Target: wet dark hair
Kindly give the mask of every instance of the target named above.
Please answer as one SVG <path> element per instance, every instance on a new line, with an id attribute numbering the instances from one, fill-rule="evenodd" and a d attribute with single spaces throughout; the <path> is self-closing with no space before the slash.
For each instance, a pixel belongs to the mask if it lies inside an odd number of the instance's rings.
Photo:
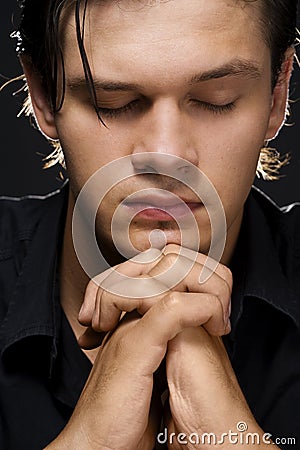
<path id="1" fill-rule="evenodd" d="M 60 28 L 62 14 L 68 6 L 75 12 L 77 39 L 88 89 L 94 106 L 100 120 L 103 123 L 97 109 L 95 92 L 92 75 L 84 45 L 84 35 L 85 15 L 88 3 L 95 0 L 18 0 L 22 9 L 20 23 L 15 35 L 18 39 L 17 50 L 18 54 L 29 58 L 30 62 L 41 77 L 42 83 L 54 112 L 58 112 L 61 108 L 64 100 L 64 59 L 61 45 Z M 271 51 L 272 71 L 272 89 L 276 85 L 284 59 L 286 50 L 295 44 L 297 35 L 296 25 L 298 0 L 235 0 L 241 3 L 248 4 L 252 3 L 255 7 L 260 8 L 260 26 L 265 40 Z M 58 69 L 62 69 L 62 89 L 58 89 Z M 103 2 L 116 0 L 100 0 Z"/>

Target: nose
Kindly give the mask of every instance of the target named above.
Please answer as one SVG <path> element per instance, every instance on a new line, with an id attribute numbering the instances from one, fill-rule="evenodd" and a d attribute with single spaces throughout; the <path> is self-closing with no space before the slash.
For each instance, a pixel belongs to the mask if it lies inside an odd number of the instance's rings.
<path id="1" fill-rule="evenodd" d="M 181 111 L 179 106 L 174 102 L 168 99 L 163 99 L 152 107 L 150 112 L 146 115 L 141 125 L 139 132 L 140 137 L 134 147 L 131 156 L 132 164 L 137 172 L 144 172 L 146 171 L 159 174 L 174 173 L 174 175 L 185 174 L 190 171 L 192 165 L 198 167 L 198 157 L 196 149 L 192 139 L 192 134 L 187 117 Z"/>

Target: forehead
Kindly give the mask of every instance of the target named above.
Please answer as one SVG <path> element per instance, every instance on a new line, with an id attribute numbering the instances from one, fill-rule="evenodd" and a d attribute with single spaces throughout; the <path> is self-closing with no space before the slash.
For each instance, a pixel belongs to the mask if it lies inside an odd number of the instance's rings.
<path id="1" fill-rule="evenodd" d="M 108 0 L 93 0 L 89 2 L 85 17 L 85 36 L 84 43 L 92 68 L 96 71 L 122 71 L 126 75 L 126 69 L 132 72 L 140 70 L 145 73 L 149 70 L 153 73 L 157 70 L 161 74 L 163 65 L 173 71 L 180 71 L 186 66 L 200 66 L 206 71 L 213 63 L 224 64 L 227 60 L 236 58 L 251 59 L 255 58 L 262 63 L 269 54 L 260 26 L 258 2 L 246 2 L 242 0 Z M 75 70 L 74 64 L 80 57 L 77 43 L 74 13 L 70 10 L 64 19 L 63 34 L 63 47 L 68 69 Z M 81 22 L 84 14 L 81 10 Z"/>

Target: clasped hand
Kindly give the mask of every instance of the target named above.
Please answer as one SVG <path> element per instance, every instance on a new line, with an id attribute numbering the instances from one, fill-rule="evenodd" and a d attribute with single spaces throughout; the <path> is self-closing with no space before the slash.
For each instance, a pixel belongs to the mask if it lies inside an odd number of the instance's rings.
<path id="1" fill-rule="evenodd" d="M 63 433 L 67 443 L 71 440 L 68 430 L 81 430 L 76 439 L 82 449 L 153 450 L 164 413 L 164 425 L 170 433 L 189 435 L 207 433 L 221 434 L 243 420 L 247 422 L 250 428 L 257 431 L 258 427 L 241 392 L 220 336 L 230 332 L 230 306 L 232 279 L 230 270 L 220 263 L 203 284 L 198 281 L 207 257 L 199 253 L 195 254 L 176 245 L 168 245 L 152 263 L 138 263 L 130 259 L 99 278 L 106 281 L 101 283 L 90 280 L 78 321 L 87 327 L 86 331 L 79 339 L 79 343 L 84 350 L 94 348 L 102 344 L 90 375 L 68 426 Z M 166 376 L 169 392 L 169 397 L 163 414 L 160 397 L 161 393 L 154 382 L 154 375 L 164 359 L 166 363 Z M 188 266 L 192 257 L 194 263 L 182 280 L 170 287 L 169 283 L 164 284 L 164 275 L 179 259 L 181 267 Z M 183 447 L 174 438 L 167 447 L 177 449 L 212 448 L 204 445 L 200 447 L 189 443 Z M 133 278 L 139 278 L 138 295 L 129 297 L 127 293 L 132 291 Z M 152 286 L 157 295 L 149 297 L 143 290 L 143 279 L 148 288 Z M 127 277 L 116 277 L 116 271 Z"/>

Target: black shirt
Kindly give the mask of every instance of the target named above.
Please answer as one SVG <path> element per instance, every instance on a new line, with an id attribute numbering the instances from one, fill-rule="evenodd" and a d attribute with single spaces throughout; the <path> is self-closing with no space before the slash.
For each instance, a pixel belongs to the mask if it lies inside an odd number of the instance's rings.
<path id="1" fill-rule="evenodd" d="M 65 426 L 74 408 L 91 369 L 91 363 L 79 347 L 69 324 L 60 306 L 57 273 L 57 262 L 61 248 L 67 201 L 67 186 L 45 197 L 30 196 L 19 199 L 0 198 L 0 209 L 0 443 L 0 450 L 40 450 L 53 440 Z M 232 299 L 232 333 L 224 339 L 229 356 L 243 392 L 256 419 L 264 431 L 273 434 L 273 439 L 280 438 L 279 447 L 300 449 L 300 225 L 300 204 L 280 209 L 254 187 L 246 203 L 242 228 L 231 266 L 234 280 Z M 292 445 L 284 445 L 288 438 L 296 438 Z"/>

